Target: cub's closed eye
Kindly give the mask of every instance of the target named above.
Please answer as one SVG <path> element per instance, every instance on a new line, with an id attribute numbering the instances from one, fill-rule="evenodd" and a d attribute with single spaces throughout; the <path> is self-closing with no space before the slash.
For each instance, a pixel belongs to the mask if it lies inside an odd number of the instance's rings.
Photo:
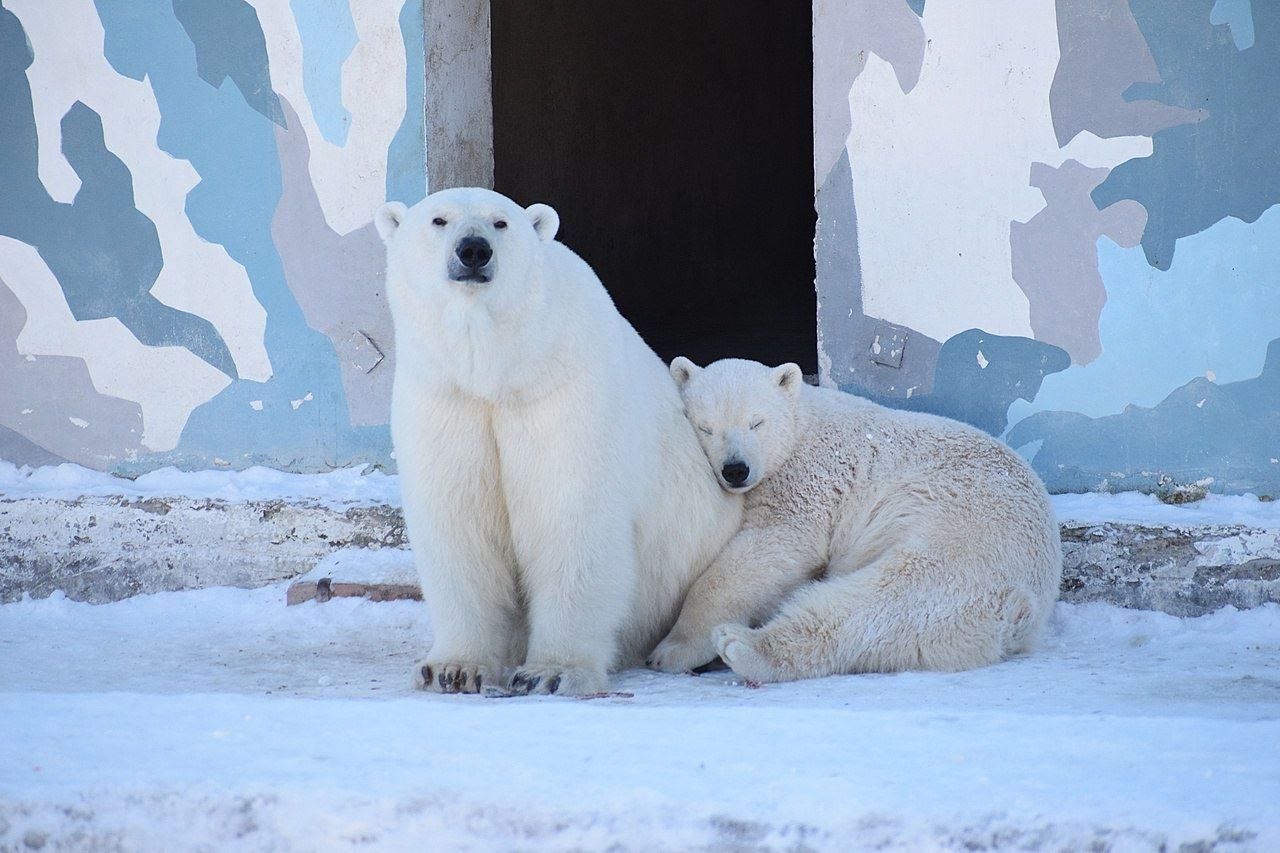
<path id="1" fill-rule="evenodd" d="M 507 222 L 504 220 L 496 220 L 494 224 L 495 229 L 502 230 L 507 228 Z"/>
<path id="2" fill-rule="evenodd" d="M 713 430 L 705 426 L 697 426 L 698 430 L 704 434 L 709 436 L 713 435 Z"/>
<path id="3" fill-rule="evenodd" d="M 439 227 L 443 227 L 447 225 L 447 220 L 441 217 L 436 217 L 432 220 L 432 224 Z"/>
<path id="4" fill-rule="evenodd" d="M 750 425 L 750 430 L 755 430 L 764 424 L 764 419 L 760 419 Z"/>

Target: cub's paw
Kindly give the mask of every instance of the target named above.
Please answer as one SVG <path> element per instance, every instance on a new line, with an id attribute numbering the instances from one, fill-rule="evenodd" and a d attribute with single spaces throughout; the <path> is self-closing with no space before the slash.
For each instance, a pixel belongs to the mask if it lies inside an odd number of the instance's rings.
<path id="1" fill-rule="evenodd" d="M 574 696 L 581 696 L 603 692 L 608 689 L 608 678 L 606 672 L 585 668 L 570 667 L 553 664 L 527 663 L 516 670 L 509 684 L 509 690 L 515 694 L 552 694 Z"/>
<path id="2" fill-rule="evenodd" d="M 716 657 L 716 650 L 709 638 L 693 641 L 677 640 L 668 635 L 651 653 L 646 660 L 646 666 L 659 671 L 671 673 L 689 672 L 710 662 Z"/>
<path id="3" fill-rule="evenodd" d="M 497 686 L 500 681 L 495 671 L 491 667 L 478 663 L 423 660 L 415 664 L 413 672 L 414 684 L 416 688 L 432 692 L 447 693 L 480 693 L 486 685 Z"/>
<path id="4" fill-rule="evenodd" d="M 759 632 L 741 624 L 728 623 L 715 627 L 711 633 L 712 640 L 722 660 L 736 673 L 749 680 L 761 682 L 776 680 L 774 676 L 774 669 L 760 652 L 755 638 Z"/>

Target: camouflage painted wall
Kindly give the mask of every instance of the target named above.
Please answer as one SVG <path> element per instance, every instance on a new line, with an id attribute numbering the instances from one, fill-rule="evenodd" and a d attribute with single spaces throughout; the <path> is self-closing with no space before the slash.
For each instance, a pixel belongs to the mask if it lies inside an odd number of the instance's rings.
<path id="1" fill-rule="evenodd" d="M 1164 477 L 1185 483 L 1212 476 L 1214 490 L 1280 494 L 1280 77 L 1280 4 L 1233 0 L 816 0 L 814 5 L 816 182 L 820 360 L 825 382 L 898 405 L 966 419 L 1019 447 L 1054 490 L 1149 487 Z"/>
<path id="2" fill-rule="evenodd" d="M 68 460 L 99 469 L 131 471 L 172 463 L 194 468 L 262 463 L 306 471 L 359 461 L 389 462 L 386 420 L 393 353 L 392 331 L 381 289 L 383 257 L 370 215 L 386 197 L 412 203 L 423 196 L 423 0 L 0 0 L 0 389 L 0 458 L 29 464 Z"/>

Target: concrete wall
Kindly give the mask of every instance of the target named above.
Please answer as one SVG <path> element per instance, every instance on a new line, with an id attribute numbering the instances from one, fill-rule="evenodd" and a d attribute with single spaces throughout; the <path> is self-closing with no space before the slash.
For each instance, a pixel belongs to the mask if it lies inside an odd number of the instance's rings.
<path id="1" fill-rule="evenodd" d="M 1141 486 L 1214 477 L 1214 489 L 1280 494 L 1280 121 L 1280 5 L 1234 0 L 814 0 L 814 134 L 820 357 L 824 381 L 892 403 L 962 417 L 1020 446 L 1054 489 Z M 133 471 L 170 463 L 197 468 L 256 464 L 308 471 L 360 461 L 391 462 L 385 419 L 394 347 L 381 288 L 382 256 L 369 214 L 386 197 L 412 202 L 424 195 L 428 168 L 437 186 L 491 180 L 487 2 L 479 0 L 0 0 L 0 451 L 0 459 Z"/>
<path id="2" fill-rule="evenodd" d="M 0 459 L 36 464 L 68 460 L 99 469 L 134 470 L 172 463 L 194 468 L 262 463 L 305 471 L 358 461 L 389 462 L 386 421 L 393 357 L 392 330 L 382 292 L 383 253 L 370 216 L 386 197 L 412 203 L 425 195 L 423 0 L 3 0 L 0 4 L 0 417 Z"/>
<path id="3" fill-rule="evenodd" d="M 1232 0 L 817 0 L 814 5 L 815 129 L 820 356 L 824 381 L 898 405 L 966 419 L 1018 446 L 1055 490 L 1142 486 L 1212 477 L 1214 490 L 1280 493 L 1280 121 L 1280 4 Z"/>

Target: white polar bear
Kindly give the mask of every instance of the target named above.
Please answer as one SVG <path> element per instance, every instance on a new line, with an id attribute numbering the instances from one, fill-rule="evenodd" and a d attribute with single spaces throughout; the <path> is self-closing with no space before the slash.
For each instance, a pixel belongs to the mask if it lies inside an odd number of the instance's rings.
<path id="1" fill-rule="evenodd" d="M 430 653 L 414 670 L 418 686 L 448 692 L 477 692 L 518 666 L 509 684 L 517 692 L 585 694 L 605 689 L 609 668 L 638 662 L 675 620 L 684 592 L 733 534 L 741 520 L 741 499 L 720 489 L 703 455 L 666 367 L 619 313 L 589 265 L 557 241 L 558 214 L 545 204 L 523 209 L 504 196 L 484 189 L 452 189 L 434 193 L 412 208 L 389 202 L 374 220 L 388 250 L 387 290 L 395 327 L 397 353 L 391 419 L 406 522 L 435 634 Z"/>
<path id="2" fill-rule="evenodd" d="M 650 665 L 666 671 L 688 670 L 719 656 L 737 673 L 755 681 L 778 681 L 837 674 L 917 669 L 958 670 L 989 664 L 1027 648 L 1038 635 L 1058 594 L 1062 562 L 1058 528 L 1043 484 L 1021 457 L 985 433 L 946 418 L 889 409 L 839 391 L 807 387 L 796 364 L 771 369 L 754 361 L 724 360 L 702 369 L 681 357 L 672 362 L 672 371 L 707 456 L 726 490 L 748 494 L 742 529 L 690 591 L 676 626 L 650 657 Z"/>

